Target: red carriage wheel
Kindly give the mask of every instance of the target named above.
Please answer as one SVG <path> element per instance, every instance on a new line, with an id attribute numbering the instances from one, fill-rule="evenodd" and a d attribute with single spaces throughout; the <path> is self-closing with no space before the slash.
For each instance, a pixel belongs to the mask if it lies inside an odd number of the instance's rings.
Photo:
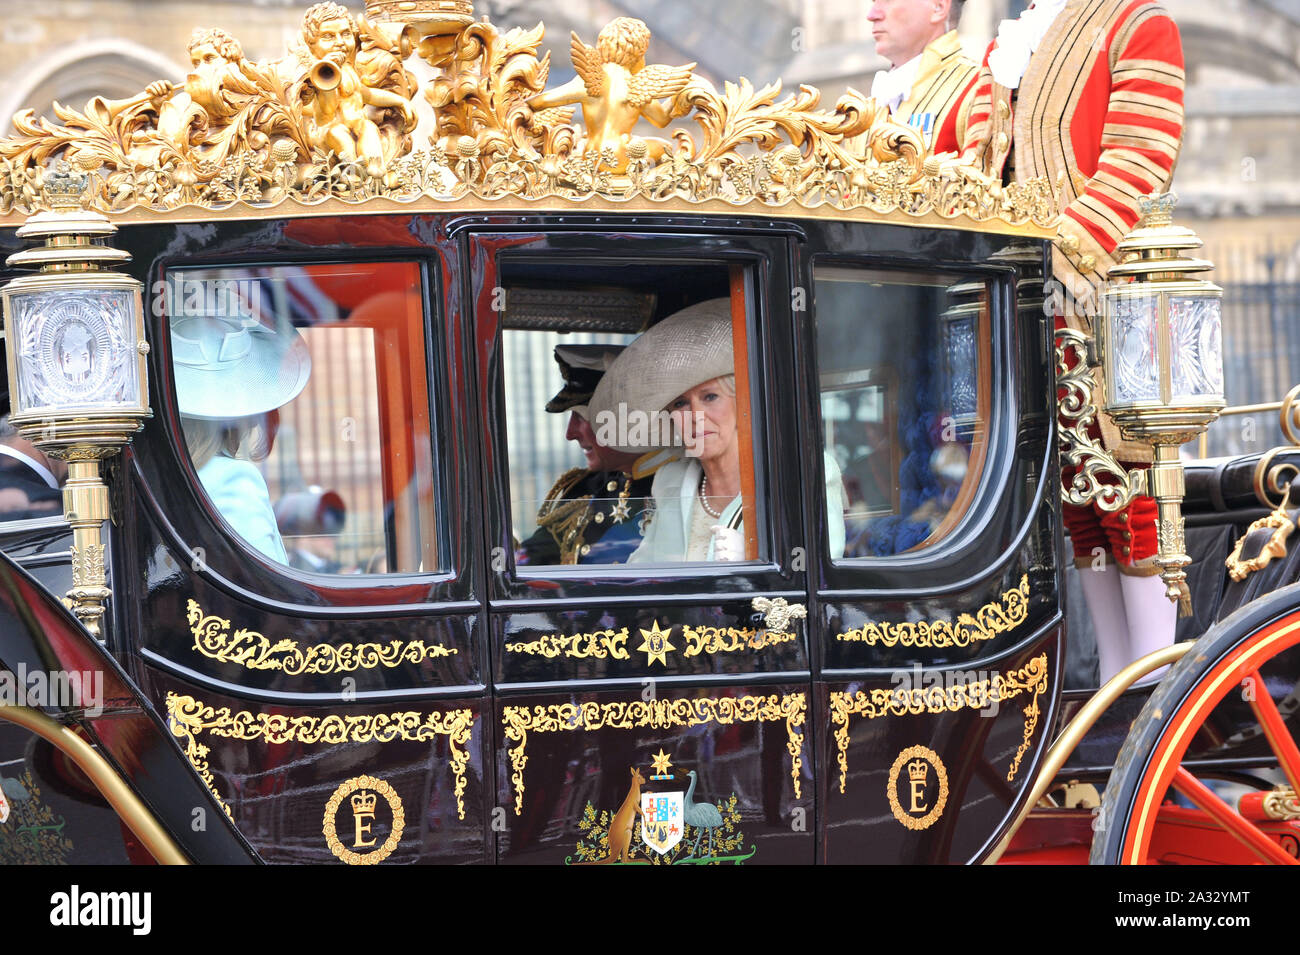
<path id="1" fill-rule="evenodd" d="M 1269 689 L 1269 680 L 1294 694 L 1300 674 L 1300 586 L 1291 586 L 1254 602 L 1211 628 L 1162 680 L 1137 719 L 1119 755 L 1106 790 L 1091 856 L 1093 864 L 1145 864 L 1155 862 L 1201 862 L 1298 864 L 1300 825 L 1262 812 L 1260 797 L 1244 800 L 1243 814 L 1208 787 L 1184 761 L 1196 741 L 1203 757 L 1228 717 L 1244 721 L 1247 735 L 1257 737 L 1261 754 L 1270 757 L 1295 794 L 1300 791 L 1300 712 L 1283 716 Z"/>

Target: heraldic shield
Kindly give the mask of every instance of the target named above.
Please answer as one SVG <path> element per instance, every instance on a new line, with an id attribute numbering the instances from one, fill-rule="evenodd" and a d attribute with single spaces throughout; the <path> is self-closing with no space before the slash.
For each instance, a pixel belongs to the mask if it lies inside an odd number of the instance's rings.
<path id="1" fill-rule="evenodd" d="M 641 831 L 643 840 L 649 848 L 662 855 L 668 852 L 682 840 L 684 833 L 684 795 L 681 790 L 676 791 L 642 792 L 641 797 Z"/>

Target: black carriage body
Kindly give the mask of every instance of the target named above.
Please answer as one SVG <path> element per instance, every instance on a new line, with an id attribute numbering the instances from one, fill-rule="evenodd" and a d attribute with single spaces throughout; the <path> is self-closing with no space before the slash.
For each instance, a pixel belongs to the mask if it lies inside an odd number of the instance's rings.
<path id="1" fill-rule="evenodd" d="M 230 845 L 173 831 L 198 862 L 220 860 L 245 840 L 261 862 L 325 862 L 374 849 L 347 813 L 348 781 L 382 787 L 372 832 L 395 834 L 386 863 L 581 862 L 603 855 L 601 838 L 639 770 L 648 793 L 691 787 L 723 814 L 716 856 L 756 863 L 967 863 L 988 854 L 1023 802 L 1056 715 L 1063 665 L 1062 571 L 1050 326 L 1038 304 L 1017 309 L 1016 282 L 1040 278 L 1044 243 L 985 232 L 831 220 L 502 213 L 489 215 L 407 214 L 123 226 L 114 242 L 134 256 L 130 271 L 151 290 L 173 269 L 368 262 L 414 263 L 422 282 L 439 567 L 434 571 L 325 577 L 276 566 L 232 534 L 201 491 L 181 436 L 166 315 L 149 315 L 151 419 L 110 472 L 117 515 L 109 532 L 112 597 L 105 646 L 138 691 L 135 710 L 155 712 L 188 757 L 165 770 L 205 780 L 228 811 L 208 803 Z M 500 318 L 493 294 L 510 275 L 599 271 L 606 279 L 691 266 L 728 278 L 748 310 L 750 400 L 761 413 L 751 438 L 763 509 L 760 561 L 635 572 L 629 567 L 526 568 L 507 558 L 512 549 Z M 984 282 L 988 315 L 978 347 L 989 372 L 982 470 L 964 516 L 940 546 L 887 556 L 832 560 L 827 541 L 823 466 L 818 377 L 816 270 L 831 267 Z M 57 595 L 67 586 L 66 524 L 11 526 L 3 549 Z M 789 638 L 748 647 L 735 636 L 764 632 L 753 598 L 781 598 L 808 608 Z M 547 638 L 626 633 L 626 640 L 578 653 L 526 652 Z M 369 644 L 384 662 L 342 662 Z M 683 862 L 682 849 L 658 858 L 641 847 L 642 859 Z M 94 643 L 70 624 L 58 639 Z M 38 627 L 21 639 L 40 656 Z M 403 655 L 411 646 L 444 648 L 438 653 Z M 124 848 L 105 847 L 98 859 L 122 858 Z M 700 634 L 732 635 L 728 647 Z"/>

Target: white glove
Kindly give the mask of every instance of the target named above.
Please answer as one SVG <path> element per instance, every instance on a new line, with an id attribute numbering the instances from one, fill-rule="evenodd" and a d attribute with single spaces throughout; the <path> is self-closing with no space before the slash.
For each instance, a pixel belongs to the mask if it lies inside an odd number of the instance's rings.
<path id="1" fill-rule="evenodd" d="M 738 530 L 730 529 L 722 525 L 714 525 L 711 529 L 713 536 L 713 552 L 715 561 L 745 561 L 745 541 L 743 533 Z"/>

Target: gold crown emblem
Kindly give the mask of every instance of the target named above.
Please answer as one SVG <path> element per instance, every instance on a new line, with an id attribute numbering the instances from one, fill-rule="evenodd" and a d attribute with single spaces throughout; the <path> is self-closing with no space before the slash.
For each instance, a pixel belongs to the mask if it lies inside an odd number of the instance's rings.
<path id="1" fill-rule="evenodd" d="M 45 175 L 42 187 L 46 198 L 53 209 L 74 209 L 80 206 L 82 197 L 87 187 L 89 176 L 84 172 L 76 171 L 64 161 L 59 161 L 53 170 Z"/>
<path id="2" fill-rule="evenodd" d="M 928 777 L 929 765 L 925 760 L 917 759 L 908 764 L 908 773 L 910 781 L 925 783 Z"/>
<path id="3" fill-rule="evenodd" d="M 377 795 L 366 790 L 362 790 L 351 797 L 351 803 L 354 814 L 373 814 L 377 806 Z"/>

